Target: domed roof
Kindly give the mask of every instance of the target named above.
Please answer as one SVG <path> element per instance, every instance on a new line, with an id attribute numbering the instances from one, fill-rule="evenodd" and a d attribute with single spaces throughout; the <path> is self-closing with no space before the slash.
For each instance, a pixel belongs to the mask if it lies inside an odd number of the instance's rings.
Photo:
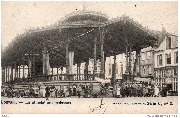
<path id="1" fill-rule="evenodd" d="M 99 22 L 107 22 L 108 20 L 108 19 L 107 15 L 103 14 L 99 12 L 87 11 L 76 11 L 78 12 L 74 12 L 66 16 L 65 17 L 65 18 L 61 20 L 61 23 L 65 23 L 80 22 L 84 21 Z"/>

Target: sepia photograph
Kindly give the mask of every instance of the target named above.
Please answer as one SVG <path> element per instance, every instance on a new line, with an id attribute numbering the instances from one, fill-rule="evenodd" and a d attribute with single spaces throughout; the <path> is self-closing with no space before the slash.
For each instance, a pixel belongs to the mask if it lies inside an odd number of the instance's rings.
<path id="1" fill-rule="evenodd" d="M 25 1 L 3 1 L 1 4 L 1 113 L 4 114 L 178 114 L 178 1 L 161 1 L 157 2 L 153 1 L 95 1 L 45 1 L 41 2 Z"/>

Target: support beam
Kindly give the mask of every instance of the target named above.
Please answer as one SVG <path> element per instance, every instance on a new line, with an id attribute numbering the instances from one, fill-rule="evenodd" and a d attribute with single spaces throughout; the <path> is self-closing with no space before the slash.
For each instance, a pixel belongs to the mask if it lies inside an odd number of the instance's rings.
<path id="1" fill-rule="evenodd" d="M 51 75 L 53 75 L 53 68 L 52 66 L 52 71 Z"/>
<path id="2" fill-rule="evenodd" d="M 23 56 L 23 73 L 22 78 L 25 78 L 24 73 L 24 64 L 25 58 Z"/>
<path id="3" fill-rule="evenodd" d="M 69 38 L 67 38 L 66 43 L 66 74 L 68 75 L 69 73 Z M 68 78 L 69 81 L 69 76 L 65 76 Z"/>
<path id="4" fill-rule="evenodd" d="M 5 67 L 2 67 L 2 82 L 5 82 Z"/>
<path id="5" fill-rule="evenodd" d="M 77 65 L 77 74 L 76 79 L 77 81 L 79 77 L 78 74 L 79 70 L 78 72 L 78 62 Z"/>
<path id="6" fill-rule="evenodd" d="M 4 67 L 4 82 L 6 82 L 6 67 Z"/>
<path id="7" fill-rule="evenodd" d="M 138 62 L 139 66 L 138 75 L 141 75 L 141 50 L 139 50 L 138 53 L 139 53 L 138 56 Z"/>
<path id="8" fill-rule="evenodd" d="M 30 77 L 30 68 L 31 62 L 30 64 L 31 60 L 30 62 L 30 57 L 28 53 L 28 77 Z"/>
<path id="9" fill-rule="evenodd" d="M 134 81 L 132 79 L 132 69 L 131 71 L 132 67 L 131 64 L 132 60 L 131 58 L 132 54 L 131 53 L 132 49 L 131 51 L 132 48 L 130 44 L 129 49 L 129 75 L 130 81 Z"/>
<path id="10" fill-rule="evenodd" d="M 18 78 L 20 78 L 20 66 L 19 64 L 18 69 L 19 73 L 18 74 Z"/>
<path id="11" fill-rule="evenodd" d="M 114 63 L 112 67 L 112 76 L 111 85 L 114 86 L 116 78 L 116 70 L 115 72 L 116 68 L 116 55 L 114 55 Z"/>
<path id="12" fill-rule="evenodd" d="M 58 71 L 58 66 L 57 69 L 57 74 L 59 74 Z"/>
<path id="13" fill-rule="evenodd" d="M 35 68 L 35 52 L 33 50 L 32 57 L 32 76 L 35 76 L 36 73 Z"/>
<path id="14" fill-rule="evenodd" d="M 8 76 L 10 82 L 11 80 L 11 66 L 9 66 L 8 69 Z"/>
<path id="15" fill-rule="evenodd" d="M 78 72 L 79 76 L 78 74 L 79 78 L 80 81 L 81 78 L 80 73 L 81 75 L 80 70 L 80 63 L 78 63 Z"/>
<path id="16" fill-rule="evenodd" d="M 6 67 L 6 79 L 5 77 L 6 81 L 7 83 L 8 81 L 8 77 L 7 66 Z"/>
<path id="17" fill-rule="evenodd" d="M 136 58 L 134 63 L 133 72 L 133 79 L 134 77 L 135 76 L 140 76 L 140 53 L 141 49 L 139 48 L 137 48 L 136 53 Z"/>
<path id="18" fill-rule="evenodd" d="M 15 74 L 14 79 L 17 77 L 17 73 L 15 72 L 17 71 L 16 68 L 17 70 L 16 63 L 15 61 L 14 69 L 15 71 L 14 70 Z"/>
<path id="19" fill-rule="evenodd" d="M 97 63 L 96 58 L 97 53 L 96 55 L 97 47 L 97 37 L 95 37 L 94 42 L 94 71 L 93 72 L 94 78 L 95 80 L 95 76 L 97 72 L 97 68 L 96 61 Z"/>
<path id="20" fill-rule="evenodd" d="M 49 52 L 47 51 L 47 47 L 44 47 L 43 52 L 42 50 L 43 60 L 43 75 L 46 76 L 50 74 L 50 70 L 49 57 Z"/>
<path id="21" fill-rule="evenodd" d="M 51 72 L 52 78 L 50 79 L 54 80 L 53 71 L 54 70 L 52 66 L 52 74 Z"/>
<path id="22" fill-rule="evenodd" d="M 100 76 L 101 78 L 105 78 L 105 76 L 104 69 L 105 71 L 104 66 L 104 29 L 100 29 L 100 34 L 101 48 L 101 65 Z"/>
<path id="23" fill-rule="evenodd" d="M 84 74 L 88 75 L 88 61 L 85 62 L 85 67 Z M 89 80 L 89 77 L 87 76 L 83 77 L 87 80 Z"/>
<path id="24" fill-rule="evenodd" d="M 129 72 L 128 59 L 128 45 L 126 45 L 126 53 L 125 51 L 126 55 L 126 68 L 125 73 L 127 74 Z"/>
<path id="25" fill-rule="evenodd" d="M 58 77 L 59 72 L 58 71 L 58 66 L 57 69 L 57 76 L 56 80 L 59 80 L 59 75 Z"/>
<path id="26" fill-rule="evenodd" d="M 73 69 L 74 57 L 74 52 L 73 51 L 69 51 L 69 74 L 73 74 Z"/>
<path id="27" fill-rule="evenodd" d="M 7 80 L 10 81 L 9 70 L 9 65 L 7 68 Z"/>
<path id="28" fill-rule="evenodd" d="M 18 78 L 18 65 L 16 65 L 16 78 Z"/>
<path id="29" fill-rule="evenodd" d="M 13 82 L 13 63 L 11 66 L 11 77 L 10 77 Z"/>

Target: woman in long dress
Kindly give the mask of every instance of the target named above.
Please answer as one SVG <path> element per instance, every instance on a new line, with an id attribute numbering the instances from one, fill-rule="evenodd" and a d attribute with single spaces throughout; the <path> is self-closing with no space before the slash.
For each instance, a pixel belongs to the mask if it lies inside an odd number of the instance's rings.
<path id="1" fill-rule="evenodd" d="M 156 85 L 154 88 L 154 93 L 155 97 L 158 97 L 159 93 L 159 89 Z"/>
<path id="2" fill-rule="evenodd" d="M 118 85 L 117 90 L 116 96 L 118 97 L 122 97 L 121 94 L 121 87 L 119 86 Z"/>

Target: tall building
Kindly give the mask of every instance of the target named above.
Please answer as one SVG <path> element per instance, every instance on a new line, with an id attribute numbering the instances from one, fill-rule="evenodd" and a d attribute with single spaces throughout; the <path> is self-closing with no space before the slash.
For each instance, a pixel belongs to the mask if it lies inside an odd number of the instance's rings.
<path id="1" fill-rule="evenodd" d="M 141 54 L 140 65 L 140 70 L 141 74 L 140 72 L 141 77 L 147 77 L 154 76 L 154 51 L 155 49 L 151 47 L 146 47 L 148 48 L 141 49 L 141 53 L 140 56 Z"/>
<path id="2" fill-rule="evenodd" d="M 157 85 L 161 86 L 161 88 L 163 84 L 167 84 L 167 85 L 171 90 L 176 91 L 178 90 L 177 84 L 178 78 L 177 79 L 178 73 L 178 36 L 167 33 L 166 34 L 162 42 L 159 46 L 155 51 L 154 56 L 154 64 L 155 78 Z"/>

